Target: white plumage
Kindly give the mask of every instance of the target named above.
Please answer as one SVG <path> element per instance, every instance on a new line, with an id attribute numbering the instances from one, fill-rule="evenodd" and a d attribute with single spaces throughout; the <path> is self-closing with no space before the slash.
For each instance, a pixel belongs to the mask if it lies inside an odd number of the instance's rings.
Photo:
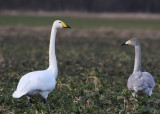
<path id="1" fill-rule="evenodd" d="M 58 74 L 54 73 L 56 74 L 52 74 L 49 70 L 46 70 L 42 71 L 37 71 L 31 72 L 26 74 L 21 78 L 17 87 L 17 90 L 13 93 L 13 97 L 15 98 L 19 98 L 24 95 L 27 94 L 31 96 L 37 95 L 41 95 L 43 98 L 47 98 L 49 93 L 54 89 L 56 84 L 56 80 L 55 76 Z"/>
<path id="2" fill-rule="evenodd" d="M 58 69 L 57 64 L 55 52 L 55 43 L 56 33 L 58 28 L 71 28 L 65 24 L 61 21 L 60 20 L 56 20 L 53 24 L 52 28 L 50 41 L 49 54 L 49 65 L 48 69 L 40 71 L 36 71 L 25 74 L 20 80 L 17 87 L 16 91 L 14 92 L 12 96 L 15 98 L 19 98 L 24 95 L 27 95 L 29 97 L 37 95 L 39 95 L 43 97 L 45 104 L 49 93 L 55 88 L 56 82 L 56 78 L 58 73 Z"/>

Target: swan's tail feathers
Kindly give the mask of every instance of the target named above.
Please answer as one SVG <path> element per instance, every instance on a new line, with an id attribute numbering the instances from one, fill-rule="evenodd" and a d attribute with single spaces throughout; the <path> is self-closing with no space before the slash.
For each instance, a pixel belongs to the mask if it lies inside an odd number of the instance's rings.
<path id="1" fill-rule="evenodd" d="M 25 92 L 21 92 L 15 91 L 12 95 L 13 98 L 19 98 L 27 93 Z"/>

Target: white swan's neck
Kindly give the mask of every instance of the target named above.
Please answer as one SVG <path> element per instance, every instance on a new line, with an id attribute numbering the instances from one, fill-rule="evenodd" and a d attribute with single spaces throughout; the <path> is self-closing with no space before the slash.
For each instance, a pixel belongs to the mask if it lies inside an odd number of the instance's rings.
<path id="1" fill-rule="evenodd" d="M 135 46 L 135 57 L 134 70 L 133 72 L 140 72 L 141 70 L 141 48 L 140 44 L 137 46 Z"/>
<path id="2" fill-rule="evenodd" d="M 55 42 L 57 30 L 54 26 L 54 24 L 52 27 L 50 39 L 49 52 L 49 66 L 48 70 L 49 70 L 54 74 L 56 74 L 56 77 L 58 72 L 57 63 L 55 51 Z"/>

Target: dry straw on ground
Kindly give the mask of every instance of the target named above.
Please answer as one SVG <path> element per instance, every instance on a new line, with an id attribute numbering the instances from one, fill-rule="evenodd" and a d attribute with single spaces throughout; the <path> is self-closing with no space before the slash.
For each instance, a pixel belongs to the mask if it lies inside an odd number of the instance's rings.
<path id="1" fill-rule="evenodd" d="M 127 29 L 122 30 L 118 29 L 106 29 L 102 28 L 102 29 L 95 30 L 91 29 L 81 29 L 83 30 L 76 29 L 72 29 L 69 31 L 63 31 L 63 34 L 59 34 L 58 32 L 58 36 L 63 37 L 79 37 L 88 38 L 99 37 L 120 38 L 128 38 L 133 37 L 144 38 L 159 39 L 160 37 L 160 32 L 155 30 L 149 30 Z M 0 39 L 4 36 L 18 36 L 16 35 L 23 36 L 37 36 L 37 34 L 41 35 L 42 37 L 45 36 L 49 36 L 50 32 L 50 28 L 48 26 L 47 28 L 41 27 L 30 28 L 28 27 L 0 27 Z"/>

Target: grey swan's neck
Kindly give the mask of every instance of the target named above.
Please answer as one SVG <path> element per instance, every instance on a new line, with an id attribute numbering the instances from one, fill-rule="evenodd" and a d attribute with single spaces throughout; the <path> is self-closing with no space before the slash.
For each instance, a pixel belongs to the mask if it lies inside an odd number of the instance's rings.
<path id="1" fill-rule="evenodd" d="M 141 72 L 141 48 L 140 44 L 137 46 L 135 46 L 135 56 L 134 69 L 133 73 L 137 72 Z"/>

